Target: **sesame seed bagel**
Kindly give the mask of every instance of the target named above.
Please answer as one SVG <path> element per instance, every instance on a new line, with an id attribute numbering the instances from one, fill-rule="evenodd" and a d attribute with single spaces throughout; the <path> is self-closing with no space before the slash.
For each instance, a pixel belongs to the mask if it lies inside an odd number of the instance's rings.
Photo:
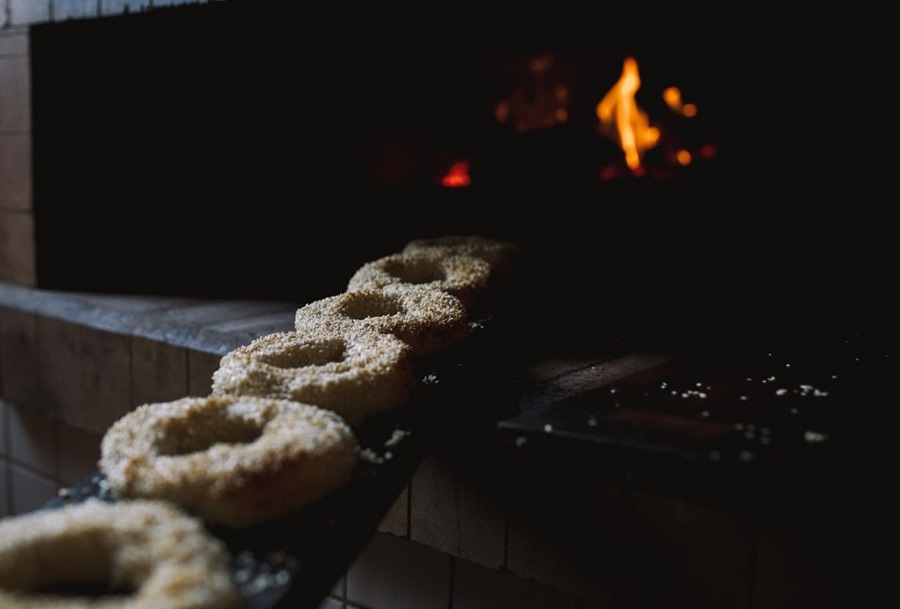
<path id="1" fill-rule="evenodd" d="M 295 315 L 295 329 L 299 332 L 315 332 L 327 328 L 362 328 L 390 334 L 395 336 L 410 346 L 416 355 L 426 356 L 435 354 L 464 339 L 469 333 L 468 312 L 460 300 L 447 292 L 426 286 L 397 284 L 386 286 L 380 289 L 359 289 L 314 301 L 298 309 Z"/>
<path id="2" fill-rule="evenodd" d="M 505 273 L 511 269 L 519 255 L 520 250 L 519 246 L 513 243 L 476 235 L 445 235 L 440 237 L 416 239 L 411 241 L 402 249 L 402 253 L 425 251 L 439 251 L 443 256 L 460 255 L 474 256 L 489 263 L 495 273 Z"/>
<path id="3" fill-rule="evenodd" d="M 435 249 L 422 249 L 420 250 L 391 254 L 362 265 L 351 277 L 347 286 L 347 291 L 354 291 L 380 289 L 390 285 L 417 286 L 424 286 L 444 291 L 458 298 L 469 311 L 478 306 L 488 295 L 491 285 L 492 266 L 484 260 L 473 256 L 459 255 L 448 255 L 443 251 Z"/>
<path id="4" fill-rule="evenodd" d="M 240 596 L 232 577 L 229 555 L 223 543 L 208 532 L 202 521 L 165 502 L 139 500 L 113 503 L 90 499 L 83 502 L 7 518 L 0 522 L 0 608 L 14 609 L 238 609 L 241 605 Z"/>
<path id="5" fill-rule="evenodd" d="M 337 413 L 308 404 L 285 400 L 246 396 L 217 396 L 209 395 L 141 405 L 112 424 L 102 439 L 99 466 L 115 496 L 121 499 L 150 498 L 170 501 L 199 516 L 211 524 L 244 527 L 295 512 L 340 488 L 350 477 L 358 461 L 358 443 L 349 425 Z"/>
<path id="6" fill-rule="evenodd" d="M 316 405 L 336 412 L 352 425 L 360 425 L 370 415 L 388 412 L 408 399 L 416 383 L 410 347 L 397 337 L 365 328 L 354 329 L 347 327 L 298 332 L 279 332 L 264 336 L 221 357 L 219 368 L 212 375 L 212 393 L 219 395 L 249 395 L 293 400 Z"/>

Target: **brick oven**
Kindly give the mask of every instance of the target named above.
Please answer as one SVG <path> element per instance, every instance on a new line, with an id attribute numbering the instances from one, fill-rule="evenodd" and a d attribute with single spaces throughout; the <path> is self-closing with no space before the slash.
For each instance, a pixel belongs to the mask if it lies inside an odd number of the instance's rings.
<path id="1" fill-rule="evenodd" d="M 37 25 L 30 34 L 35 271 L 36 285 L 50 289 L 306 301 L 339 291 L 359 260 L 382 256 L 417 235 L 481 232 L 516 241 L 534 252 L 545 293 L 585 288 L 589 299 L 599 284 L 615 295 L 603 304 L 619 314 L 639 310 L 639 323 L 647 324 L 647 308 L 666 324 L 685 316 L 701 324 L 715 310 L 774 323 L 803 321 L 824 306 L 819 291 L 857 291 L 878 302 L 884 226 L 870 222 L 867 202 L 852 210 L 817 204 L 809 173 L 826 171 L 840 191 L 857 160 L 828 154 L 815 145 L 815 108 L 808 120 L 791 118 L 820 81 L 817 57 L 793 57 L 805 70 L 787 70 L 776 39 L 749 60 L 741 53 L 746 41 L 684 27 L 683 35 L 644 39 L 608 34 L 600 45 L 589 27 L 543 38 L 507 28 L 494 36 L 449 19 L 424 33 L 396 27 L 347 29 L 343 45 L 324 47 L 296 35 L 288 8 L 279 19 L 247 2 L 213 2 Z M 618 80 L 627 57 L 637 60 L 641 83 L 634 96 L 637 111 L 660 133 L 657 144 L 646 147 L 639 172 L 627 169 L 612 119 L 598 119 L 598 104 Z M 461 187 L 445 181 L 462 166 L 470 182 Z M 683 105 L 699 110 L 690 118 Z M 669 92 L 684 98 L 666 101 Z"/>
<path id="2" fill-rule="evenodd" d="M 725 169 L 738 141 L 711 58 L 691 48 L 666 54 L 636 47 L 547 48 L 506 34 L 491 43 L 456 44 L 450 24 L 435 27 L 432 41 L 391 28 L 382 34 L 349 31 L 343 47 L 323 46 L 297 37 L 288 14 L 234 37 L 234 32 L 262 12 L 246 3 L 221 2 L 98 19 L 51 23 L 33 28 L 31 42 L 37 282 L 41 287 L 120 293 L 149 293 L 304 300 L 334 292 L 358 261 L 387 253 L 411 237 L 449 232 L 494 234 L 560 257 L 553 271 L 580 273 L 599 258 L 620 256 L 618 265 L 606 265 L 612 283 L 625 282 L 647 259 L 665 251 L 672 264 L 704 265 L 705 249 L 730 246 L 697 222 L 726 186 Z M 620 146 L 597 125 L 596 105 L 618 78 L 628 54 L 640 58 L 643 83 L 637 96 L 656 123 L 667 121 L 659 144 L 646 152 L 644 177 L 625 170 Z M 691 119 L 664 105 L 663 90 L 677 84 L 700 113 Z M 450 172 L 464 166 L 471 183 L 455 187 L 444 182 Z M 299 278 L 285 279 L 292 266 L 312 259 Z M 694 156 L 681 167 L 673 156 L 680 150 Z M 94 163 L 104 168 L 104 181 L 91 179 Z M 637 250 L 640 261 L 621 260 L 620 252 Z M 110 251 L 127 270 L 119 273 L 110 266 Z"/>
<path id="3" fill-rule="evenodd" d="M 205 393 L 220 356 L 259 335 L 289 328 L 296 306 L 340 292 L 359 264 L 396 251 L 410 239 L 447 234 L 482 234 L 519 243 L 525 254 L 521 306 L 500 392 L 513 406 L 471 432 L 469 452 L 442 435 L 395 485 L 358 554 L 321 595 L 321 608 L 622 607 L 675 606 L 752 608 L 841 606 L 844 528 L 823 538 L 820 527 L 847 516 L 841 503 L 849 476 L 828 480 L 821 469 L 841 464 L 856 430 L 842 428 L 840 413 L 882 400 L 890 350 L 889 228 L 865 187 L 850 206 L 825 205 L 859 176 L 856 159 L 826 154 L 815 124 L 791 119 L 827 83 L 851 71 L 806 47 L 787 59 L 775 41 L 748 57 L 746 41 L 687 25 L 688 35 L 652 39 L 577 27 L 535 37 L 531 18 L 490 36 L 457 18 L 414 31 L 402 23 L 337 28 L 328 42 L 307 37 L 317 25 L 297 21 L 297 11 L 255 2 L 50 2 L 46 13 L 28 2 L 0 0 L 0 158 L 0 515 L 34 510 L 93 474 L 98 440 L 110 422 L 139 403 Z M 661 132 L 634 168 L 598 107 L 623 76 L 628 58 L 637 58 L 642 85 L 631 101 Z M 770 370 L 767 348 L 795 366 L 792 386 L 768 387 L 768 377 L 738 378 L 737 372 Z M 728 387 L 727 400 L 707 408 L 695 379 Z M 805 408 L 831 382 L 829 408 Z M 459 393 L 461 404 L 497 394 L 476 389 Z M 780 410 L 769 394 L 780 389 L 795 401 Z M 806 518 L 820 500 L 832 508 Z M 715 366 L 731 358 L 742 364 L 734 369 Z M 853 339 L 834 352 L 833 337 Z M 866 359 L 864 373 L 848 361 Z"/>

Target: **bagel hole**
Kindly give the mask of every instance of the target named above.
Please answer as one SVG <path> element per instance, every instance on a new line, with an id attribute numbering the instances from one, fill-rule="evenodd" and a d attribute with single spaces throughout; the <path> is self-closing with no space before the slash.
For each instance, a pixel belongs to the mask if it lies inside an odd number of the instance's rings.
<path id="1" fill-rule="evenodd" d="M 395 295 L 372 292 L 357 292 L 352 294 L 352 298 L 346 298 L 341 302 L 340 313 L 346 317 L 359 320 L 405 313 L 405 309 L 400 298 Z"/>
<path id="2" fill-rule="evenodd" d="M 207 450 L 213 446 L 219 444 L 239 445 L 252 443 L 263 434 L 259 424 L 241 417 L 221 416 L 198 426 L 194 424 L 179 430 L 169 429 L 157 439 L 156 447 L 161 456 L 182 456 Z"/>
<path id="3" fill-rule="evenodd" d="M 408 260 L 389 260 L 385 262 L 382 268 L 388 274 L 404 283 L 413 284 L 425 284 L 440 281 L 445 281 L 447 277 L 446 273 L 439 263 L 433 260 L 428 259 L 424 260 Z"/>
<path id="4" fill-rule="evenodd" d="M 334 362 L 339 362 L 345 360 L 346 342 L 340 338 L 331 340 L 320 340 L 304 343 L 295 343 L 275 352 L 258 354 L 256 358 L 259 362 L 283 369 L 290 369 L 311 366 L 319 366 Z"/>

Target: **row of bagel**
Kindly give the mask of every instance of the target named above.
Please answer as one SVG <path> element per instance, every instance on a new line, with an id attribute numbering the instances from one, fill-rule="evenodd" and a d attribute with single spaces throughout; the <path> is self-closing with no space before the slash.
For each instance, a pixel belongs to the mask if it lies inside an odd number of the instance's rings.
<path id="1" fill-rule="evenodd" d="M 176 609 L 237 608 L 241 604 L 223 544 L 207 530 L 209 526 L 244 528 L 298 512 L 344 486 L 358 468 L 362 453 L 356 432 L 372 418 L 386 415 L 407 402 L 421 384 L 421 364 L 465 340 L 477 322 L 491 315 L 520 253 L 515 243 L 473 235 L 452 235 L 410 241 L 398 252 L 364 264 L 351 277 L 343 293 L 313 301 L 297 309 L 292 330 L 264 335 L 222 356 L 208 395 L 140 405 L 113 423 L 101 439 L 100 473 L 113 501 L 91 500 L 0 520 L 0 606 L 15 609 L 150 608 L 163 599 L 165 607 Z M 96 595 L 71 591 L 86 586 L 116 590 L 115 601 L 100 605 Z"/>

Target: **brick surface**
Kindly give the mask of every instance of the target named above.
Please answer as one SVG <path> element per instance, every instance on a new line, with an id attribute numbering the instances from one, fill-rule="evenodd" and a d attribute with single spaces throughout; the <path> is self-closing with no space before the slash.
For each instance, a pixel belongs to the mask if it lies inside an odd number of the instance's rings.
<path id="1" fill-rule="evenodd" d="M 144 315 L 132 331 L 137 334 L 170 343 L 222 355 L 235 348 L 249 342 L 250 337 L 263 330 L 255 330 L 248 334 L 243 332 L 242 328 L 253 327 L 258 319 L 273 313 L 278 314 L 281 324 L 285 323 L 285 314 L 291 315 L 293 310 L 283 303 L 250 301 L 217 301 L 187 300 L 179 304 Z"/>
<path id="2" fill-rule="evenodd" d="M 6 211 L 0 209 L 0 281 L 8 281 L 27 287 L 34 287 L 36 283 L 36 264 L 34 238 L 34 219 L 30 212 Z"/>
<path id="3" fill-rule="evenodd" d="M 27 57 L 15 55 L 0 55 L 0 131 L 23 132 L 29 131 L 31 126 L 30 99 L 30 77 Z"/>
<path id="4" fill-rule="evenodd" d="M 42 381 L 42 397 L 58 418 L 65 423 L 86 431 L 101 433 L 131 408 L 130 341 L 128 336 L 93 329 L 41 316 L 38 325 L 39 345 L 39 368 Z"/>
<path id="5" fill-rule="evenodd" d="M 109 426 L 132 408 L 130 359 L 131 349 L 129 336 L 87 328 L 82 328 L 80 344 L 79 360 L 82 386 L 80 410 L 81 416 L 68 419 L 72 426 L 102 434 Z"/>
<path id="6" fill-rule="evenodd" d="M 46 476 L 53 477 L 57 476 L 57 458 L 55 438 L 56 430 L 55 422 L 49 417 L 24 410 L 10 405 L 8 411 L 9 454 L 14 461 Z"/>
<path id="7" fill-rule="evenodd" d="M 8 482 L 9 478 L 9 466 L 5 459 L 0 459 L 0 518 L 5 518 L 11 514 L 11 510 L 10 506 L 11 502 L 11 498 L 8 491 L 9 486 Z M 0 19 L 0 24 L 2 24 L 2 19 Z"/>
<path id="8" fill-rule="evenodd" d="M 0 31 L 0 55 L 8 56 L 12 55 L 27 56 L 29 40 L 28 37 L 28 28 L 20 27 Z M 0 10 L 0 24 L 4 23 L 2 20 L 5 15 Z M 0 0 L 0 7 L 4 6 L 4 0 Z"/>
<path id="9" fill-rule="evenodd" d="M 2 468 L 3 458 L 8 455 L 8 438 L 7 429 L 8 413 L 7 411 L 9 407 L 4 399 L 0 399 L 0 468 Z M 5 487 L 0 487 L 0 495 L 2 495 L 3 489 Z"/>
<path id="10" fill-rule="evenodd" d="M 131 345 L 132 353 L 132 363 L 133 405 L 170 401 L 186 396 L 188 392 L 187 373 L 187 352 L 184 348 L 139 337 L 133 337 Z"/>
<path id="11" fill-rule="evenodd" d="M 221 357 L 220 355 L 200 351 L 188 350 L 188 394 L 191 396 L 205 396 L 210 394 L 212 387 L 212 374 L 219 368 Z"/>
<path id="12" fill-rule="evenodd" d="M 100 9 L 102 15 L 113 15 L 125 13 L 133 13 L 148 9 L 150 4 L 150 0 L 100 0 Z"/>
<path id="13" fill-rule="evenodd" d="M 37 318 L 32 313 L 4 307 L 0 307 L 0 389 L 3 399 L 15 405 L 35 412 L 44 409 L 45 405 L 41 404 L 38 388 Z"/>
<path id="14" fill-rule="evenodd" d="M 56 417 L 71 412 L 77 413 L 81 400 L 81 394 L 79 354 L 80 348 L 78 343 L 80 330 L 76 325 L 50 317 L 37 316 L 38 344 L 38 375 L 41 380 L 40 391 L 40 398 L 45 408 Z"/>
<path id="15" fill-rule="evenodd" d="M 234 335 L 243 344 L 248 344 L 257 338 L 277 332 L 288 332 L 294 330 L 294 320 L 297 306 L 285 305 L 274 312 L 259 314 L 258 306 L 248 311 L 248 315 L 239 319 L 227 321 L 211 325 L 209 329 Z"/>
<path id="16" fill-rule="evenodd" d="M 8 0 L 10 8 L 10 23 L 17 25 L 22 25 L 39 23 L 48 21 L 50 16 L 50 0 Z"/>
<path id="17" fill-rule="evenodd" d="M 501 506 L 494 498 L 460 477 L 451 465 L 437 458 L 429 457 L 419 467 L 413 477 L 411 484 L 410 535 L 412 540 L 488 567 L 495 568 L 502 566 L 504 561 L 505 517 Z"/>
<path id="18" fill-rule="evenodd" d="M 57 21 L 69 19 L 95 17 L 99 14 L 97 0 L 53 0 L 53 19 Z"/>
<path id="19" fill-rule="evenodd" d="M 32 210 L 32 205 L 31 138 L 30 134 L 8 133 L 0 133 L 0 208 L 11 210 Z"/>

